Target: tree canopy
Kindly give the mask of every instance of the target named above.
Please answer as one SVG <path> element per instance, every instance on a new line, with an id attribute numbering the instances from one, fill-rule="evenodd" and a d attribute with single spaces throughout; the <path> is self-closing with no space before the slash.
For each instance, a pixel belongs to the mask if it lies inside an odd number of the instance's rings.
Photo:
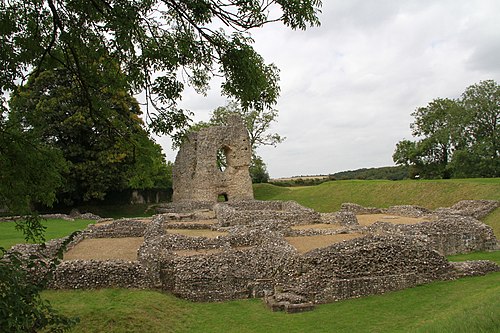
<path id="1" fill-rule="evenodd" d="M 73 79 L 87 104 L 97 115 L 99 110 L 95 105 L 98 101 L 93 93 L 96 71 L 107 66 L 107 58 L 119 64 L 126 80 L 120 83 L 132 93 L 144 91 L 147 99 L 147 113 L 155 130 L 161 133 L 171 133 L 177 128 L 186 124 L 190 113 L 176 107 L 186 85 L 190 85 L 202 93 L 208 89 L 210 79 L 215 75 L 224 77 L 222 88 L 223 93 L 236 99 L 245 108 L 249 107 L 260 108 L 275 104 L 279 93 L 277 67 L 267 64 L 251 45 L 253 41 L 247 31 L 271 22 L 279 21 L 293 29 L 304 29 L 309 25 L 320 25 L 317 15 L 322 2 L 318 0 L 235 1 L 191 0 L 171 1 L 153 0 L 10 0 L 1 2 L 0 15 L 1 29 L 0 42 L 2 46 L 0 53 L 0 86 L 2 90 L 15 88 L 25 77 L 39 75 L 47 62 L 54 61 L 60 64 L 73 74 Z M 225 27 L 229 32 L 214 27 L 218 26 Z"/>
<path id="2" fill-rule="evenodd" d="M 71 73 L 64 68 L 56 68 L 41 72 L 37 77 L 31 77 L 26 85 L 17 89 L 10 101 L 10 111 L 8 123 L 16 124 L 23 132 L 37 138 L 44 144 L 61 152 L 67 167 L 67 172 L 63 172 L 64 182 L 57 192 L 57 198 L 67 204 L 84 201 L 95 198 L 102 199 L 110 191 L 118 191 L 128 187 L 137 188 L 152 188 L 157 186 L 166 185 L 160 174 L 166 179 L 166 164 L 160 147 L 151 140 L 142 126 L 143 122 L 140 118 L 141 110 L 136 100 L 123 90 L 116 90 L 102 84 L 120 78 L 116 72 L 104 71 L 100 73 L 101 89 L 96 89 L 99 111 L 104 117 L 97 117 L 86 107 L 81 95 L 76 92 L 71 77 Z"/>
<path id="3" fill-rule="evenodd" d="M 499 143 L 500 129 L 500 86 L 493 80 L 482 81 L 467 88 L 459 100 L 436 98 L 425 107 L 417 108 L 412 115 L 415 119 L 411 126 L 413 136 L 417 137 L 418 141 L 403 140 L 397 143 L 393 158 L 396 164 L 412 166 L 409 172 L 431 178 L 470 177 L 500 177 L 500 147 Z"/>

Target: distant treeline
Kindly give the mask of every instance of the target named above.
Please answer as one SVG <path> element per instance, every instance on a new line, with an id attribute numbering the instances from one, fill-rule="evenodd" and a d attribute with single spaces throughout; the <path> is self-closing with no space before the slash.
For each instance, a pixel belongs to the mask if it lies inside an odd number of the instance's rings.
<path id="1" fill-rule="evenodd" d="M 368 180 L 400 180 L 408 178 L 409 170 L 408 166 L 393 166 L 389 167 L 365 168 L 354 170 L 344 171 L 333 174 L 329 176 L 330 180 L 349 180 L 353 179 Z"/>
<path id="2" fill-rule="evenodd" d="M 316 177 L 309 176 L 288 178 L 283 180 L 277 179 L 269 182 L 274 185 L 287 187 L 296 186 L 311 186 L 320 184 L 327 181 L 342 180 L 352 180 L 356 179 L 363 180 L 400 180 L 407 179 L 409 174 L 409 166 L 392 166 L 390 167 L 364 168 L 355 170 L 343 171 L 328 175 L 320 175 Z"/>

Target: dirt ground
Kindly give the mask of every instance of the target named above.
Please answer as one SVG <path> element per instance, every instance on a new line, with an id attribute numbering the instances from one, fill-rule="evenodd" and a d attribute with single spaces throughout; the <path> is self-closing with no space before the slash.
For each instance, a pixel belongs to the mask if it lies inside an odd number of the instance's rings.
<path id="1" fill-rule="evenodd" d="M 174 220 L 168 223 L 179 225 L 181 225 L 185 223 L 187 226 L 187 224 L 202 225 L 213 225 L 217 223 L 217 220 L 211 219 L 207 219 L 205 220 L 184 221 L 178 221 Z M 167 223 L 167 227 L 168 229 L 168 225 Z"/>
<path id="2" fill-rule="evenodd" d="M 120 259 L 133 261 L 137 260 L 137 251 L 144 240 L 143 237 L 128 237 L 124 238 L 105 238 L 85 239 L 78 244 L 71 250 L 64 254 L 64 260 L 70 260 L 79 259 L 88 260 L 93 259 L 97 260 Z"/>
<path id="3" fill-rule="evenodd" d="M 423 222 L 431 220 L 424 218 L 417 218 L 398 216 L 394 215 L 380 214 L 361 214 L 356 216 L 359 224 L 363 226 L 368 226 L 378 221 L 386 222 L 396 224 L 414 224 Z"/>
<path id="4" fill-rule="evenodd" d="M 220 236 L 224 236 L 228 234 L 226 232 L 222 232 L 214 231 L 206 229 L 167 229 L 167 233 L 182 235 L 192 237 L 201 237 L 214 238 Z"/>
<path id="5" fill-rule="evenodd" d="M 174 252 L 176 255 L 183 256 L 205 255 L 207 255 L 220 253 L 224 250 L 220 249 L 202 249 L 200 250 L 178 250 Z M 233 249 L 243 250 L 253 248 L 250 246 L 246 246 L 242 247 L 234 247 Z"/>
<path id="6" fill-rule="evenodd" d="M 319 223 L 315 224 L 300 225 L 292 226 L 291 229 L 294 230 L 299 230 L 318 229 L 331 229 L 336 230 L 342 228 L 341 226 L 333 224 Z"/>
<path id="7" fill-rule="evenodd" d="M 361 237 L 363 235 L 355 232 L 350 234 L 323 235 L 310 236 L 290 237 L 284 238 L 301 253 L 305 253 L 317 248 L 321 248 L 326 247 L 335 243 L 338 243 L 342 241 Z"/>

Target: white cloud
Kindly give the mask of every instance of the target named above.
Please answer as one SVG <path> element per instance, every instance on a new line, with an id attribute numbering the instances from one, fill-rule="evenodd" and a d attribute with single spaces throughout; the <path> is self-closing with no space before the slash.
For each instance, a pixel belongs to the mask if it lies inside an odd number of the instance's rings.
<path id="1" fill-rule="evenodd" d="M 275 63 L 281 70 L 281 95 L 277 108 L 280 112 L 279 118 L 273 129 L 288 139 L 276 148 L 263 147 L 259 151 L 267 165 L 272 177 L 335 172 L 341 170 L 388 165 L 392 164 L 392 155 L 396 142 L 404 138 L 411 138 L 409 126 L 411 121 L 410 112 L 438 97 L 456 98 L 470 85 L 486 79 L 500 80 L 500 63 L 497 59 L 500 52 L 500 2 L 495 0 L 468 1 L 464 0 L 426 1 L 417 0 L 397 1 L 323 1 L 322 26 L 305 31 L 293 31 L 278 24 L 273 24 L 252 33 L 256 48 L 266 61 Z M 182 105 L 195 111 L 197 120 L 207 120 L 209 111 L 225 103 L 217 84 L 205 99 L 191 92 L 185 96 Z M 168 157 L 173 160 L 174 152 L 167 152 Z"/>

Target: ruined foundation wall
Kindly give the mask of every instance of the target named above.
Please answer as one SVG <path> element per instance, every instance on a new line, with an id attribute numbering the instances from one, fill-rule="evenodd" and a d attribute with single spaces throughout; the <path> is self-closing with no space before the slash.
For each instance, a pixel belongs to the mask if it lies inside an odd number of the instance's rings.
<path id="1" fill-rule="evenodd" d="M 214 206 L 217 219 L 220 225 L 224 226 L 245 225 L 251 225 L 259 222 L 270 221 L 285 225 L 318 223 L 322 220 L 320 214 L 309 208 L 304 207 L 293 201 L 288 201 L 284 202 L 278 201 L 263 201 L 253 200 L 251 201 L 244 201 L 233 203 L 221 203 Z"/>

